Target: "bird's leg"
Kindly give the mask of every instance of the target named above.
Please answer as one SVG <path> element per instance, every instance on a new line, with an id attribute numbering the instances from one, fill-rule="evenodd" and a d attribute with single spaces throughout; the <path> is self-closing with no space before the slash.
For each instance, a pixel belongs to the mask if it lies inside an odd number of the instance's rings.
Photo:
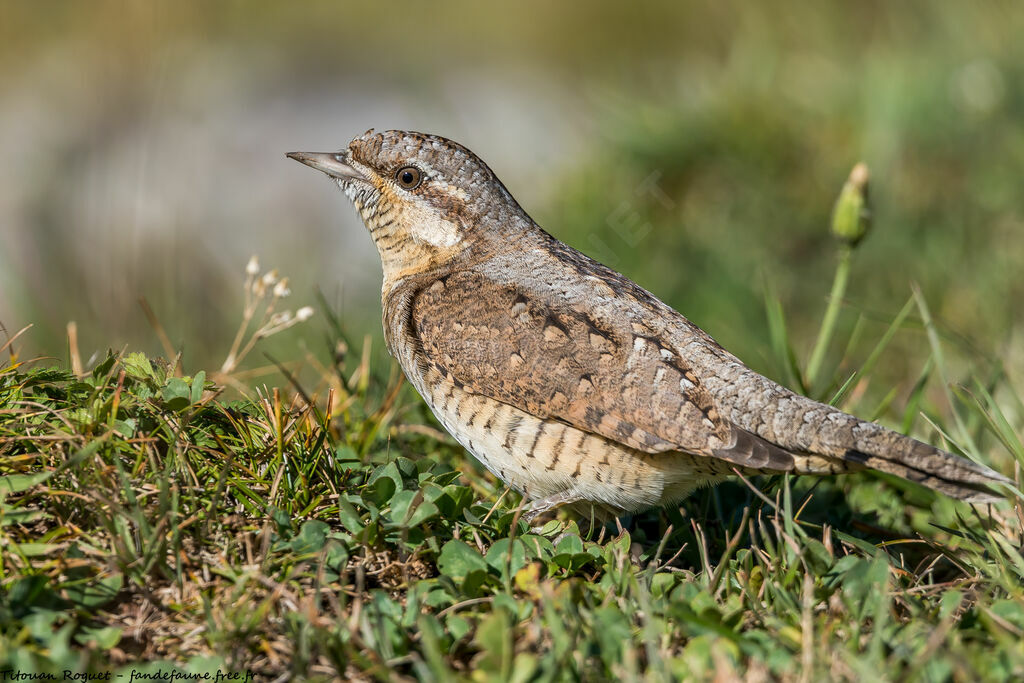
<path id="1" fill-rule="evenodd" d="M 553 511 L 562 506 L 580 501 L 582 498 L 578 493 L 571 491 L 565 491 L 563 492 L 532 501 L 528 505 L 523 512 L 522 519 L 535 528 L 533 524 L 537 517 L 547 512 Z"/>
<path id="2" fill-rule="evenodd" d="M 540 533 L 544 525 L 550 519 L 544 519 L 547 515 L 564 506 L 587 501 L 585 497 L 574 492 L 568 491 L 533 501 L 526 508 L 522 517 L 529 525 L 532 533 Z M 589 538 L 592 530 L 601 528 L 608 515 L 614 516 L 615 512 L 605 509 L 599 510 L 600 505 L 592 503 L 584 506 L 589 512 L 585 512 L 578 508 L 573 511 L 579 535 L 583 538 Z M 563 531 L 552 541 L 556 546 L 564 538 L 569 535 L 568 531 Z"/>

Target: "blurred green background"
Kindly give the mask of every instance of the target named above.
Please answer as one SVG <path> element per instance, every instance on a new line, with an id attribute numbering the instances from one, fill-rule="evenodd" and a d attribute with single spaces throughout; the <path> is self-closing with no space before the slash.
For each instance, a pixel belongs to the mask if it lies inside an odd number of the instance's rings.
<path id="1" fill-rule="evenodd" d="M 240 319 L 243 269 L 251 253 L 292 278 L 292 308 L 313 303 L 318 286 L 352 332 L 380 334 L 377 254 L 347 201 L 327 180 L 284 157 L 285 151 L 337 149 L 369 127 L 414 129 L 453 137 L 480 154 L 539 223 L 558 237 L 627 274 L 690 317 L 754 367 L 781 377 L 770 352 L 764 302 L 766 285 L 781 297 L 798 354 L 806 357 L 825 304 L 837 250 L 827 230 L 830 208 L 852 164 L 861 159 L 871 167 L 875 226 L 857 255 L 841 321 L 845 333 L 861 320 L 854 357 L 863 358 L 919 282 L 948 342 L 965 357 L 1000 360 L 1019 378 L 1024 367 L 1024 173 L 1024 13 L 1017 2 L 720 3 L 449 3 L 99 2 L 3 2 L 0 29 L 0 320 L 9 332 L 35 325 L 19 342 L 23 355 L 67 356 L 65 325 L 76 320 L 83 357 L 124 346 L 159 353 L 160 345 L 137 301 L 146 296 L 191 371 L 221 364 Z M 883 370 L 893 383 L 909 389 L 929 355 L 924 335 L 909 329 L 885 355 Z M 268 341 L 280 356 L 294 358 L 303 346 L 322 354 L 326 328 L 319 316 Z"/>

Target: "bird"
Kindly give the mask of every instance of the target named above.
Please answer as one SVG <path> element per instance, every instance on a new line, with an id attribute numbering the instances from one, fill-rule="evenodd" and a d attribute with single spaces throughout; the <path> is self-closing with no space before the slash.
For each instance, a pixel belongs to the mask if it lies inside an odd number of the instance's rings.
<path id="1" fill-rule="evenodd" d="M 867 469 L 890 473 L 966 502 L 989 503 L 1003 498 L 990 485 L 1014 483 L 994 470 L 796 393 L 747 367 L 705 332 L 647 290 L 547 233 L 528 215 L 485 162 L 463 145 L 439 136 L 408 131 L 371 129 L 337 152 L 286 154 L 330 177 L 354 204 L 380 255 L 382 267 L 382 319 L 387 348 L 443 427 L 496 477 L 523 496 L 526 520 L 562 509 L 577 517 L 606 520 L 680 502 L 695 490 L 738 474 L 782 473 L 832 475 Z"/>

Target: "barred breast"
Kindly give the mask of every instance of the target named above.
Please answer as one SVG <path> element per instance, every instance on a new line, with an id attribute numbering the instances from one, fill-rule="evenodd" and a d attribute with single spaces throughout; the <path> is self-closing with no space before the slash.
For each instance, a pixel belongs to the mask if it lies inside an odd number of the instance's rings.
<path id="1" fill-rule="evenodd" d="M 493 474 L 530 501 L 565 493 L 578 495 L 587 501 L 571 506 L 581 515 L 613 516 L 677 502 L 698 486 L 717 482 L 730 472 L 724 463 L 715 459 L 679 453 L 647 454 L 557 421 L 541 419 L 516 408 L 484 396 L 468 392 L 453 379 L 430 367 L 423 373 L 417 372 L 415 362 L 405 373 L 446 430 Z"/>

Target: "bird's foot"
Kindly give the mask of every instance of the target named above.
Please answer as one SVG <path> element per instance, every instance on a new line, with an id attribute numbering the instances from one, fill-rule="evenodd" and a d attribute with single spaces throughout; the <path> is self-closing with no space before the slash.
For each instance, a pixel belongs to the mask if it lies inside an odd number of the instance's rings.
<path id="1" fill-rule="evenodd" d="M 549 521 L 554 518 L 554 514 L 560 507 L 578 502 L 583 499 L 577 494 L 567 491 L 531 501 L 522 514 L 522 519 L 530 525 L 532 531 L 537 532 Z"/>

